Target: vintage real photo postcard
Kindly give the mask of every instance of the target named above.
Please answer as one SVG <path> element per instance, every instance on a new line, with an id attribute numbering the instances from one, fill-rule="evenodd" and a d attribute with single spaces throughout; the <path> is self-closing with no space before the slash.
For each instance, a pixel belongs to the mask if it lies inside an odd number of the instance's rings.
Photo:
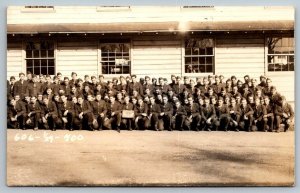
<path id="1" fill-rule="evenodd" d="M 294 59 L 295 43 L 294 39 L 295 9 L 289 6 L 62 6 L 27 5 L 23 6 L 8 6 L 7 11 L 7 186 L 295 186 L 295 142 L 294 122 L 295 100 Z"/>

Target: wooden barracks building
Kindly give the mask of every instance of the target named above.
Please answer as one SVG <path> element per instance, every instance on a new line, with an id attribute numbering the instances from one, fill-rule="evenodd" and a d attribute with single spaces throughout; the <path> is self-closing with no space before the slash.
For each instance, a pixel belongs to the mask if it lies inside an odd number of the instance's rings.
<path id="1" fill-rule="evenodd" d="M 223 75 L 227 78 L 233 75 L 242 80 L 245 74 L 258 79 L 261 74 L 271 78 L 278 91 L 286 96 L 288 101 L 294 101 L 294 7 L 232 7 L 210 6 L 73 6 L 10 6 L 7 10 L 7 79 L 11 76 L 18 76 L 18 73 L 30 71 L 36 74 L 48 74 L 53 75 L 60 71 L 63 76 L 70 76 L 73 71 L 78 73 L 79 77 L 104 74 L 105 78 L 119 77 L 121 75 L 135 74 L 139 77 L 149 76 L 170 78 L 171 74 L 182 76 L 199 77 L 210 75 Z"/>

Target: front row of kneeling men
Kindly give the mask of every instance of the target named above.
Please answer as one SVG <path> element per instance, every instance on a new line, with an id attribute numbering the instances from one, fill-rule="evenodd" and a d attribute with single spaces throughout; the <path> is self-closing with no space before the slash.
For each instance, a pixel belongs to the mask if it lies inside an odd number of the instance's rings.
<path id="1" fill-rule="evenodd" d="M 288 130 L 294 115 L 293 109 L 286 101 L 283 95 L 278 104 L 274 105 L 270 103 L 270 98 L 266 96 L 260 98 L 256 98 L 250 104 L 245 97 L 238 103 L 234 97 L 230 98 L 230 103 L 224 103 L 224 98 L 218 97 L 216 104 L 212 104 L 211 98 L 205 97 L 201 98 L 196 102 L 191 94 L 184 101 L 169 99 L 167 95 L 162 95 L 162 100 L 158 100 L 154 95 L 149 96 L 150 101 L 145 102 L 142 97 L 131 97 L 127 95 L 123 97 L 122 102 L 117 101 L 114 95 L 110 95 L 107 100 L 103 100 L 100 93 L 88 96 L 86 101 L 83 96 L 74 97 L 70 101 L 65 95 L 54 97 L 53 101 L 46 96 L 40 98 L 27 96 L 23 102 L 18 95 L 11 99 L 8 109 L 8 128 L 18 128 L 23 129 L 32 128 L 36 130 L 39 128 L 50 129 L 67 129 L 71 130 L 76 129 L 95 130 L 110 129 L 114 129 L 118 131 L 122 129 L 133 130 L 131 129 L 142 130 L 146 129 L 157 130 L 193 130 L 197 131 L 202 130 L 222 130 L 226 131 L 231 130 L 237 131 L 241 130 L 248 131 L 279 131 L 280 124 L 284 124 L 284 131 Z M 129 116 L 124 112 L 131 112 Z"/>

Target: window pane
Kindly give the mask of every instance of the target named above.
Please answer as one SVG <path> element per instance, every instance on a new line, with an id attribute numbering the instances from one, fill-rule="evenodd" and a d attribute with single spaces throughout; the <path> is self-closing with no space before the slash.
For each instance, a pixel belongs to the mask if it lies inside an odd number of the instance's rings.
<path id="1" fill-rule="evenodd" d="M 40 51 L 38 50 L 33 51 L 34 53 L 34 58 L 40 58 Z"/>
<path id="2" fill-rule="evenodd" d="M 206 72 L 213 72 L 213 70 L 212 65 L 206 65 Z"/>
<path id="3" fill-rule="evenodd" d="M 48 68 L 46 67 L 41 67 L 41 73 L 44 74 L 50 74 L 48 72 Z"/>
<path id="4" fill-rule="evenodd" d="M 289 63 L 288 66 L 288 70 L 290 71 L 294 71 L 294 61 L 293 63 Z"/>
<path id="5" fill-rule="evenodd" d="M 48 50 L 48 57 L 54 57 L 54 50 Z"/>
<path id="6" fill-rule="evenodd" d="M 33 69 L 34 72 L 32 73 L 37 74 L 41 74 L 41 71 L 40 60 L 33 60 L 34 62 L 34 69 L 33 67 L 34 71 Z"/>
<path id="7" fill-rule="evenodd" d="M 42 50 L 40 51 L 41 55 L 42 58 L 46 58 L 47 56 L 47 51 L 46 50 Z"/>
<path id="8" fill-rule="evenodd" d="M 31 50 L 26 50 L 26 58 L 32 58 L 33 56 L 33 51 Z"/>
<path id="9" fill-rule="evenodd" d="M 48 74 L 50 75 L 54 75 L 55 73 L 55 67 L 48 67 Z"/>
<path id="10" fill-rule="evenodd" d="M 206 47 L 207 55 L 213 55 L 213 48 L 211 47 L 207 48 Z"/>
<path id="11" fill-rule="evenodd" d="M 206 57 L 206 64 L 212 64 L 213 57 Z"/>
<path id="12" fill-rule="evenodd" d="M 130 44 L 128 43 L 103 43 L 101 46 L 101 55 L 102 73 L 105 74 L 129 74 L 130 72 L 130 53 L 129 55 L 130 49 Z"/>
<path id="13" fill-rule="evenodd" d="M 214 45 L 213 39 L 205 38 L 207 39 L 193 39 L 193 38 L 185 41 L 185 73 L 194 73 L 207 72 L 211 72 L 213 71 L 214 55 L 213 51 Z"/>

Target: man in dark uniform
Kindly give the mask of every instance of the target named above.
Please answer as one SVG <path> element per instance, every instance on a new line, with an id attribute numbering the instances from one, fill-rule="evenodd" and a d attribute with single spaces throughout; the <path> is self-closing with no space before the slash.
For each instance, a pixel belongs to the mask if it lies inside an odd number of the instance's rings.
<path id="1" fill-rule="evenodd" d="M 38 125 L 42 123 L 41 116 L 41 107 L 37 101 L 36 97 L 34 96 L 31 97 L 31 102 L 28 106 L 28 114 L 27 112 L 28 119 L 26 121 L 26 125 L 35 129 L 33 130 L 38 130 Z"/>
<path id="2" fill-rule="evenodd" d="M 64 95 L 61 96 L 62 103 L 59 104 L 58 109 L 59 116 L 62 120 L 64 124 L 64 128 L 66 129 L 70 129 L 68 130 L 73 131 L 73 123 L 75 115 L 75 104 L 71 101 L 67 100 L 67 97 Z"/>
<path id="3" fill-rule="evenodd" d="M 37 96 L 39 92 L 40 94 L 42 91 L 42 86 L 38 79 L 39 78 L 35 75 L 33 75 L 32 83 L 30 84 L 28 84 L 27 93 L 30 96 Z"/>
<path id="4" fill-rule="evenodd" d="M 64 77 L 64 81 L 61 85 L 60 90 L 63 90 L 64 95 L 69 96 L 70 96 L 71 89 L 71 85 L 69 83 L 69 78 L 68 77 Z"/>
<path id="5" fill-rule="evenodd" d="M 267 131 L 267 118 L 264 118 L 264 115 L 266 115 L 266 111 L 265 107 L 261 104 L 260 105 L 260 100 L 259 98 L 255 98 L 255 104 L 252 108 L 254 112 L 253 115 L 253 121 L 254 121 L 253 125 L 256 126 L 255 130 Z"/>
<path id="6" fill-rule="evenodd" d="M 205 97 L 204 100 L 204 106 L 202 108 L 201 115 L 202 121 L 202 125 L 205 127 L 202 127 L 202 130 L 206 129 L 206 130 L 210 131 L 214 128 L 216 127 L 216 114 L 214 105 L 210 104 L 210 99 L 207 97 Z"/>
<path id="7" fill-rule="evenodd" d="M 130 102 L 130 98 L 129 95 L 125 95 L 124 99 L 124 103 L 122 105 L 122 111 L 125 110 L 134 111 L 134 105 Z M 132 117 L 134 118 L 128 118 L 122 117 L 122 122 L 125 127 L 125 129 L 132 131 L 131 130 L 133 129 L 134 123 L 134 119 L 136 118 Z"/>
<path id="8" fill-rule="evenodd" d="M 141 129 L 147 129 L 149 127 L 148 110 L 148 105 L 144 103 L 142 98 L 140 97 L 138 97 L 138 104 L 136 105 L 135 112 L 135 119 L 136 129 L 140 130 Z"/>
<path id="9" fill-rule="evenodd" d="M 183 131 L 186 126 L 185 123 L 186 117 L 187 115 L 185 107 L 180 104 L 182 103 L 178 100 L 176 100 L 174 101 L 175 105 L 173 112 L 173 116 L 174 124 L 176 126 L 172 127 L 176 129 L 176 130 L 180 130 Z"/>
<path id="10" fill-rule="evenodd" d="M 16 96 L 14 95 L 19 95 L 22 101 L 24 98 L 25 93 L 26 95 L 28 85 L 27 81 L 23 80 L 25 79 L 25 74 L 23 73 L 19 73 L 19 76 L 20 80 L 15 83 L 13 89 L 13 95 Z"/>
<path id="11" fill-rule="evenodd" d="M 139 84 L 141 83 L 137 81 L 136 76 L 137 75 L 133 75 L 131 76 L 132 82 L 129 86 L 129 94 L 132 95 L 133 91 L 133 90 L 137 90 L 137 91 L 141 97 L 142 95 L 143 97 L 143 88 L 141 84 Z"/>
<path id="12" fill-rule="evenodd" d="M 220 130 L 228 131 L 229 121 L 230 121 L 229 112 L 228 106 L 224 104 L 224 100 L 223 97 L 219 97 L 218 99 L 218 103 L 215 109 L 216 111 L 216 115 L 217 119 L 216 123 L 217 127 L 217 130 L 222 129 Z"/>
<path id="13" fill-rule="evenodd" d="M 185 106 L 187 114 L 186 125 L 188 125 L 189 130 L 194 130 L 199 131 L 201 122 L 201 114 L 199 104 L 194 102 L 192 95 L 189 95 L 187 99 L 188 99 L 188 105 Z"/>
<path id="14" fill-rule="evenodd" d="M 110 95 L 109 98 L 110 102 L 107 106 L 107 116 L 110 120 L 111 124 L 111 126 L 114 130 L 115 127 L 119 133 L 120 132 L 121 118 L 122 105 L 117 101 L 116 100 L 114 95 Z"/>
<path id="15" fill-rule="evenodd" d="M 241 111 L 241 115 L 240 124 L 241 129 L 249 132 L 252 131 L 253 117 L 253 111 L 250 105 L 248 103 L 247 105 L 247 100 L 246 98 L 242 98 L 240 107 Z"/>
<path id="16" fill-rule="evenodd" d="M 274 106 L 270 103 L 270 99 L 269 96 L 265 96 L 264 99 L 264 104 L 265 102 L 264 106 L 266 111 L 266 114 L 264 116 L 265 119 L 267 119 L 267 127 L 264 129 L 272 132 L 273 130 L 274 132 Z"/>
<path id="17" fill-rule="evenodd" d="M 276 121 L 276 131 L 279 132 L 279 128 L 280 124 L 284 123 L 284 132 L 286 132 L 289 128 L 292 123 L 294 116 L 294 112 L 291 106 L 291 105 L 286 102 L 286 98 L 283 96 L 281 96 L 280 102 L 276 105 L 275 106 L 274 115 L 275 113 Z"/>
<path id="18" fill-rule="evenodd" d="M 77 86 L 78 81 L 77 78 L 77 73 L 76 72 L 72 72 L 71 75 L 72 78 L 69 82 L 70 85 L 72 86 L 73 85 Z"/>
<path id="19" fill-rule="evenodd" d="M 76 113 L 74 122 L 79 129 L 79 130 L 84 129 L 91 130 L 89 129 L 93 130 L 93 116 L 92 109 L 88 101 L 84 100 L 84 98 L 83 96 L 79 96 L 77 99 L 78 102 L 75 107 L 76 109 Z"/>
<path id="20" fill-rule="evenodd" d="M 50 100 L 49 100 L 47 96 L 44 96 L 43 99 L 44 104 L 41 107 L 41 115 L 42 121 L 44 124 L 45 129 L 49 129 L 49 128 L 54 131 L 58 128 L 60 128 L 62 123 L 58 116 L 58 111 L 56 106 L 54 102 Z"/>
<path id="21" fill-rule="evenodd" d="M 155 103 L 155 97 L 152 95 L 150 95 L 149 100 L 150 98 L 149 111 L 149 115 L 152 129 L 157 131 L 159 130 L 158 127 L 158 117 L 161 112 L 160 105 Z"/>
<path id="22" fill-rule="evenodd" d="M 172 130 L 171 123 L 173 111 L 173 107 L 171 103 L 168 102 L 168 97 L 167 95 L 163 95 L 162 97 L 163 101 L 161 105 L 160 106 L 161 113 L 159 115 L 159 119 L 163 121 L 164 129 L 166 130 L 170 130 L 170 131 Z"/>
<path id="23" fill-rule="evenodd" d="M 102 130 L 103 128 L 105 118 L 106 120 L 107 108 L 107 104 L 103 99 L 102 101 L 102 96 L 100 92 L 97 92 L 96 95 L 96 100 L 92 103 L 93 105 L 94 118 L 97 120 L 98 126 L 97 130 Z"/>
<path id="24" fill-rule="evenodd" d="M 228 108 L 229 108 L 230 119 L 230 123 L 229 123 L 232 129 L 236 131 L 239 131 L 239 128 L 238 127 L 240 122 L 241 112 L 239 104 L 237 104 L 236 99 L 232 97 L 230 100 L 231 103 Z"/>
<path id="25" fill-rule="evenodd" d="M 184 84 L 181 83 L 181 77 L 179 76 L 178 75 L 176 79 L 176 83 L 173 87 L 173 90 L 177 95 L 181 93 L 182 93 L 185 88 Z"/>
<path id="26" fill-rule="evenodd" d="M 23 130 L 24 129 L 25 122 L 26 110 L 25 106 L 22 101 L 16 101 L 15 99 L 11 99 L 10 101 L 10 105 L 9 105 L 7 110 L 8 114 L 7 121 L 7 127 L 10 128 L 18 128 Z"/>

